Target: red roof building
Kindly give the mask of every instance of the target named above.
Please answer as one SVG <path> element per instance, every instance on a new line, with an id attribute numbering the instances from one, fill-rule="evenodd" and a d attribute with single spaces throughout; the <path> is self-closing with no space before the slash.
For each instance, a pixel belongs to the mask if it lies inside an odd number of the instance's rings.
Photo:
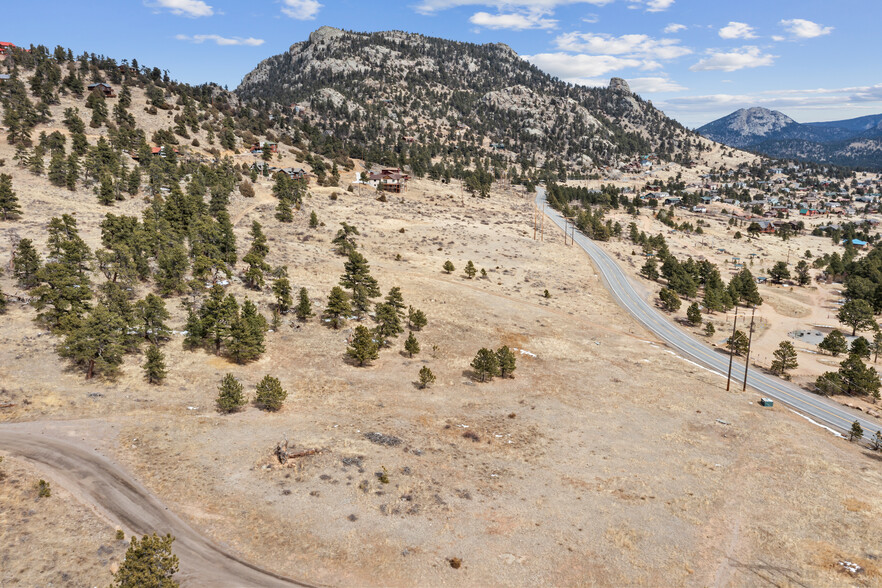
<path id="1" fill-rule="evenodd" d="M 16 47 L 17 46 L 12 43 L 8 42 L 0 42 L 0 55 L 4 55 L 11 49 Z"/>

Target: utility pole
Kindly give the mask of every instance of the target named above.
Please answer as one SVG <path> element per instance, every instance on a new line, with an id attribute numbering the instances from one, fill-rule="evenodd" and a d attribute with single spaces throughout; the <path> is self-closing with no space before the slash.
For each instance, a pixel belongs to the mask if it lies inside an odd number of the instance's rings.
<path id="1" fill-rule="evenodd" d="M 742 391 L 745 392 L 746 390 L 750 354 L 752 338 L 752 334 L 754 330 L 754 324 L 755 308 L 753 308 L 752 311 L 751 321 L 749 329 L 749 337 L 747 353 L 745 364 L 744 378 Z"/>
<path id="2" fill-rule="evenodd" d="M 726 391 L 730 391 L 731 375 L 733 362 L 734 350 L 734 341 L 736 329 L 737 321 L 737 313 L 738 307 L 736 303 L 735 310 L 735 314 L 733 322 L 733 331 L 732 336 L 729 342 L 730 352 L 730 357 L 728 369 L 727 380 L 727 384 Z"/>

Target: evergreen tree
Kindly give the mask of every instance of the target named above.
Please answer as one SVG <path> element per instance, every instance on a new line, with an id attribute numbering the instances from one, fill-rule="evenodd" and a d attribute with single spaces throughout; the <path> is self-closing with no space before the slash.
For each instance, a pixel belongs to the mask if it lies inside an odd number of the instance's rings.
<path id="1" fill-rule="evenodd" d="M 798 367 L 797 354 L 793 345 L 788 341 L 782 341 L 773 353 L 774 359 L 771 366 L 772 372 L 786 377 L 786 371 L 790 369 L 794 369 Z"/>
<path id="2" fill-rule="evenodd" d="M 730 282 L 730 289 L 733 296 L 733 303 L 741 303 L 751 306 L 760 306 L 763 300 L 759 294 L 756 282 L 749 270 L 745 267 L 739 273 L 734 276 Z"/>
<path id="3" fill-rule="evenodd" d="M 419 372 L 419 385 L 421 389 L 424 389 L 436 381 L 436 378 L 428 366 L 423 366 Z"/>
<path id="4" fill-rule="evenodd" d="M 849 432 L 849 441 L 852 442 L 856 440 L 860 441 L 863 437 L 863 429 L 859 422 L 855 419 Z"/>
<path id="5" fill-rule="evenodd" d="M 366 313 L 369 308 L 371 298 L 381 295 L 376 279 L 370 275 L 370 267 L 365 258 L 358 251 L 352 251 L 344 265 L 344 272 L 340 280 L 340 285 L 352 291 L 352 307 L 360 315 Z"/>
<path id="6" fill-rule="evenodd" d="M 455 269 L 455 267 L 450 260 L 447 260 L 443 265 L 443 267 L 444 271 L 448 274 L 452 273 Z"/>
<path id="7" fill-rule="evenodd" d="M 290 201 L 285 198 L 279 200 L 277 205 L 275 217 L 279 222 L 288 223 L 293 222 L 293 213 Z"/>
<path id="8" fill-rule="evenodd" d="M 513 373 L 516 368 L 516 355 L 506 346 L 502 346 L 496 353 L 500 378 L 513 378 Z"/>
<path id="9" fill-rule="evenodd" d="M 338 329 L 352 312 L 348 297 L 344 291 L 338 286 L 334 286 L 330 293 L 327 306 L 325 310 L 325 317 L 329 320 L 331 325 L 334 329 Z M 298 314 L 300 309 L 298 306 Z"/>
<path id="10" fill-rule="evenodd" d="M 809 284 L 811 280 L 810 271 L 810 267 L 808 263 L 804 260 L 800 260 L 796 267 L 796 277 L 798 285 L 805 286 Z"/>
<path id="11" fill-rule="evenodd" d="M 311 211 L 309 221 L 309 228 L 314 229 L 318 228 L 319 224 L 319 220 L 315 211 Z"/>
<path id="12" fill-rule="evenodd" d="M 344 222 L 340 222 L 342 227 L 338 232 L 332 242 L 336 247 L 337 254 L 348 256 L 354 251 L 356 250 L 356 243 L 353 237 L 359 235 L 357 228 Z"/>
<path id="13" fill-rule="evenodd" d="M 404 345 L 404 348 L 411 358 L 416 354 L 420 353 L 420 346 L 417 340 L 412 331 L 410 331 Z"/>
<path id="14" fill-rule="evenodd" d="M 361 367 L 372 360 L 377 359 L 379 346 L 370 330 L 362 325 L 357 325 L 350 345 L 347 349 L 347 355 L 356 360 Z"/>
<path id="15" fill-rule="evenodd" d="M 262 409 L 275 412 L 281 409 L 284 401 L 287 396 L 287 391 L 283 389 L 280 382 L 277 378 L 266 375 L 257 386 L 256 393 L 254 401 L 256 405 Z"/>
<path id="16" fill-rule="evenodd" d="M 258 359 L 265 352 L 264 341 L 267 324 L 263 316 L 259 314 L 256 307 L 250 300 L 246 299 L 242 306 L 241 314 L 235 319 L 230 328 L 229 342 L 227 346 L 230 357 L 236 362 L 241 364 Z"/>
<path id="17" fill-rule="evenodd" d="M 227 373 L 223 378 L 218 388 L 218 395 L 216 401 L 216 405 L 219 412 L 226 413 L 230 413 L 238 411 L 247 402 L 244 396 L 242 384 L 231 374 Z"/>
<path id="18" fill-rule="evenodd" d="M 867 395 L 878 399 L 880 395 L 880 381 L 879 376 L 874 368 L 866 366 L 858 355 L 849 355 L 847 359 L 840 363 L 839 374 L 843 382 L 844 391 L 846 394 Z"/>
<path id="19" fill-rule="evenodd" d="M 65 187 L 70 191 L 76 191 L 77 183 L 79 179 L 79 161 L 76 153 L 71 153 L 68 157 L 65 164 Z"/>
<path id="20" fill-rule="evenodd" d="M 112 312 L 104 304 L 98 304 L 85 319 L 70 331 L 60 349 L 60 355 L 69 359 L 75 364 L 85 366 L 87 374 L 86 378 L 91 379 L 96 373 L 111 377 L 115 375 L 123 361 L 125 324 L 123 320 Z"/>
<path id="21" fill-rule="evenodd" d="M 837 315 L 838 320 L 843 324 L 850 326 L 853 328 L 852 336 L 855 336 L 857 330 L 866 330 L 875 326 L 874 314 L 872 306 L 865 300 L 861 299 L 847 301 L 840 309 Z"/>
<path id="22" fill-rule="evenodd" d="M 385 302 L 395 308 L 398 315 L 403 318 L 405 316 L 404 309 L 406 309 L 400 287 L 396 286 L 391 288 L 385 299 Z"/>
<path id="23" fill-rule="evenodd" d="M 187 322 L 187 335 L 185 339 L 185 345 L 193 347 L 210 345 L 216 354 L 220 353 L 221 346 L 229 340 L 233 325 L 239 317 L 239 309 L 235 298 L 231 295 L 224 296 L 224 289 L 218 285 L 214 285 L 209 291 L 209 295 L 197 312 L 191 312 Z"/>
<path id="24" fill-rule="evenodd" d="M 155 276 L 155 280 L 158 291 L 163 296 L 184 292 L 186 273 L 189 265 L 186 251 L 182 245 L 175 243 L 169 247 L 161 249 L 157 256 L 157 270 Z"/>
<path id="25" fill-rule="evenodd" d="M 735 355 L 741 355 L 746 353 L 749 344 L 748 337 L 740 330 L 736 330 L 733 335 L 726 340 L 727 349 L 734 350 Z"/>
<path id="26" fill-rule="evenodd" d="M 175 539 L 170 534 L 162 537 L 154 535 L 144 535 L 140 540 L 133 536 L 124 559 L 114 576 L 113 588 L 175 588 L 180 585 L 173 577 L 178 570 L 179 562 L 177 556 L 172 554 L 172 544 Z"/>
<path id="27" fill-rule="evenodd" d="M 769 274 L 774 284 L 781 284 L 785 280 L 790 279 L 791 275 L 789 269 L 785 261 L 777 261 L 770 271 Z"/>
<path id="28" fill-rule="evenodd" d="M 21 210 L 18 199 L 12 187 L 12 176 L 7 174 L 0 174 L 0 214 L 3 220 L 9 220 L 10 217 L 15 217 L 21 215 Z"/>
<path id="29" fill-rule="evenodd" d="M 37 275 L 41 267 L 41 260 L 39 254 L 30 239 L 22 238 L 16 246 L 13 259 L 13 274 L 16 278 L 21 286 L 29 289 L 39 284 Z"/>
<path id="30" fill-rule="evenodd" d="M 469 279 L 473 279 L 477 272 L 476 268 L 471 260 L 469 260 L 466 265 L 464 272 Z"/>
<path id="31" fill-rule="evenodd" d="M 709 337 L 713 336 L 715 333 L 715 328 L 713 324 L 709 321 L 707 321 L 705 325 L 705 334 L 708 338 Z"/>
<path id="32" fill-rule="evenodd" d="M 495 376 L 499 374 L 499 367 L 497 354 L 491 350 L 486 348 L 481 348 L 477 353 L 470 365 L 479 377 L 481 382 L 491 379 Z"/>
<path id="33" fill-rule="evenodd" d="M 293 304 L 292 289 L 288 278 L 284 276 L 281 276 L 274 280 L 272 287 L 273 292 L 276 298 L 276 309 L 281 313 L 287 313 Z"/>
<path id="34" fill-rule="evenodd" d="M 33 290 L 34 298 L 33 304 L 40 312 L 37 316 L 53 330 L 63 332 L 69 325 L 73 325 L 89 308 L 88 302 L 93 296 L 88 278 L 77 273 L 74 268 L 63 262 L 55 261 L 48 261 L 36 274 L 35 278 L 40 284 Z"/>
<path id="35" fill-rule="evenodd" d="M 660 276 L 658 271 L 657 262 L 654 257 L 649 257 L 641 268 L 640 273 L 643 276 L 653 281 L 657 281 Z"/>
<path id="36" fill-rule="evenodd" d="M 424 313 L 420 310 L 410 306 L 408 309 L 408 322 L 409 328 L 416 331 L 420 331 L 427 323 L 427 319 Z"/>
<path id="37" fill-rule="evenodd" d="M 853 340 L 849 350 L 849 354 L 856 355 L 863 359 L 869 360 L 871 353 L 871 347 L 869 341 L 865 338 L 861 336 Z"/>
<path id="38" fill-rule="evenodd" d="M 157 345 L 151 345 L 146 352 L 146 361 L 143 365 L 146 380 L 152 384 L 158 384 L 162 382 L 167 375 L 165 361 L 165 356 Z"/>
<path id="39" fill-rule="evenodd" d="M 301 287 L 299 294 L 299 301 L 295 311 L 295 315 L 299 320 L 304 321 L 313 316 L 312 305 L 305 287 Z M 345 301 L 345 293 L 343 297 Z"/>
<path id="40" fill-rule="evenodd" d="M 381 303 L 376 305 L 375 312 L 375 321 L 378 323 L 374 330 L 376 336 L 381 347 L 389 346 L 389 339 L 396 337 L 399 333 L 403 332 L 400 322 L 400 318 L 393 305 L 386 303 Z"/>
<path id="41" fill-rule="evenodd" d="M 161 341 L 167 340 L 170 336 L 170 329 L 165 323 L 170 317 L 163 300 L 159 297 L 150 293 L 142 300 L 137 301 L 134 305 L 134 309 L 135 321 L 138 326 L 139 334 L 153 345 L 159 345 Z"/>
<path id="42" fill-rule="evenodd" d="M 48 178 L 51 183 L 56 186 L 62 187 L 66 185 L 66 181 L 67 163 L 63 151 L 57 151 L 52 154 L 48 172 Z"/>
<path id="43" fill-rule="evenodd" d="M 848 351 L 848 344 L 843 334 L 837 330 L 831 331 L 818 346 L 820 349 L 829 353 L 835 357 Z"/>
<path id="44" fill-rule="evenodd" d="M 687 318 L 693 326 L 697 326 L 701 325 L 702 321 L 702 316 L 700 308 L 698 303 L 694 302 L 687 308 Z"/>
<path id="45" fill-rule="evenodd" d="M 659 293 L 659 297 L 666 310 L 673 312 L 677 311 L 681 305 L 681 300 L 673 290 L 663 287 Z"/>

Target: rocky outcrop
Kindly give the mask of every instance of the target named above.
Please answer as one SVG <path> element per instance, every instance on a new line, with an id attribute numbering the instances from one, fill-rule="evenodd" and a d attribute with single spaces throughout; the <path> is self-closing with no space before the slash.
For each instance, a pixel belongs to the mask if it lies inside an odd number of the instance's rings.
<path id="1" fill-rule="evenodd" d="M 630 94 L 631 92 L 629 85 L 625 79 L 617 77 L 613 77 L 610 81 L 609 86 L 610 91 L 619 92 Z"/>

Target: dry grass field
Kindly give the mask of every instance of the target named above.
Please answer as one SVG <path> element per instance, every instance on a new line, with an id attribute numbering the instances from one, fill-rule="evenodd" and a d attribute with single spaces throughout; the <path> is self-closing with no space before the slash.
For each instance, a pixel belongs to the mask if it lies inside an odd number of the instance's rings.
<path id="1" fill-rule="evenodd" d="M 270 240 L 270 265 L 288 265 L 293 287 L 305 286 L 319 310 L 344 269 L 330 242 L 342 220 L 358 226 L 358 242 L 383 290 L 400 285 L 406 302 L 425 311 L 430 324 L 417 334 L 423 352 L 411 359 L 402 354 L 402 336 L 369 367 L 353 367 L 343 356 L 352 322 L 336 332 L 315 318 L 302 325 L 286 319 L 278 331 L 268 334 L 266 355 L 246 367 L 200 351 L 183 351 L 179 334 L 165 346 L 170 376 L 162 387 L 143 382 L 139 357 L 129 357 L 117 381 L 87 381 L 56 357 L 55 339 L 33 322 L 34 309 L 15 304 L 0 322 L 0 401 L 16 405 L 0 412 L 0 421 L 41 421 L 91 443 L 126 467 L 169 506 L 203 532 L 259 566 L 324 585 L 776 585 L 879 585 L 880 465 L 878 459 L 781 408 L 760 409 L 753 394 L 725 393 L 719 377 L 676 356 L 657 343 L 612 302 L 586 256 L 564 246 L 562 236 L 548 231 L 543 242 L 532 240 L 530 197 L 498 191 L 487 201 L 461 196 L 458 187 L 416 181 L 408 192 L 379 203 L 373 191 L 314 188 L 293 226 L 276 222 L 269 181 L 259 180 L 254 200 L 235 194 L 231 205 L 240 252 L 247 249 L 250 222 L 259 219 Z M 114 525 L 53 486 L 53 496 L 34 503 L 32 481 L 47 474 L 7 455 L 0 491 L 2 585 L 105 585 L 123 549 L 113 541 Z M 12 166 L 9 146 L 0 145 L 26 213 L 22 220 L 0 224 L 0 262 L 9 261 L 11 232 L 45 244 L 44 227 L 49 216 L 75 211 L 84 237 L 94 248 L 99 242 L 98 223 L 106 212 L 137 214 L 146 204 L 140 196 L 104 209 L 86 189 L 71 194 Z M 282 411 L 271 415 L 252 408 L 224 417 L 213 409 L 218 382 L 227 371 L 242 380 L 249 395 L 265 373 L 279 377 L 290 394 Z M 517 347 L 519 357 L 514 379 L 477 383 L 468 364 L 480 347 Z M 286 436 L 297 448 L 322 450 L 281 468 L 270 452 Z M 239 298 L 251 297 L 267 315 L 271 294 L 246 291 L 237 277 L 228 289 Z M 414 384 L 421 366 L 428 365 L 439 380 L 425 391 Z M 185 314 L 177 298 L 168 300 L 174 329 L 182 330 Z M 461 271 L 468 259 L 487 271 L 487 279 L 468 280 Z M 305 220 L 313 209 L 325 226 L 310 230 Z M 838 562 L 857 562 L 864 570 L 852 577 Z M 8 274 L 0 279 L 4 292 L 16 291 Z M 440 267 L 449 258 L 458 269 L 448 276 Z M 462 558 L 459 570 L 449 566 L 450 558 Z"/>

